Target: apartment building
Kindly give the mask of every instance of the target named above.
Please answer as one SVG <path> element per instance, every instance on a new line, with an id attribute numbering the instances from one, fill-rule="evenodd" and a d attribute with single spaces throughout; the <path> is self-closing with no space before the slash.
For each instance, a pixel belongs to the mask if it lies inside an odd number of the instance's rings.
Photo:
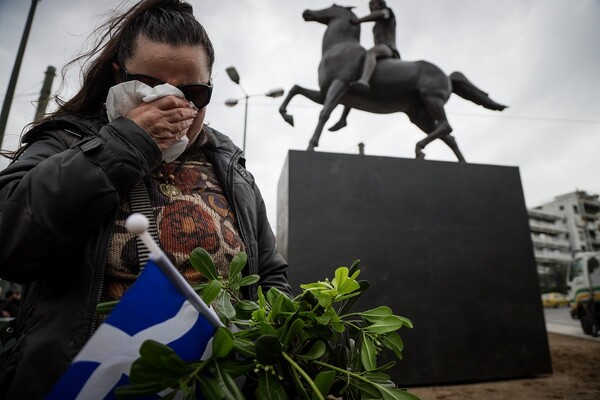
<path id="1" fill-rule="evenodd" d="M 564 291 L 564 276 L 569 261 L 576 253 L 586 251 L 600 251 L 600 196 L 579 190 L 574 192 L 557 196 L 551 201 L 528 210 L 530 227 L 536 262 L 542 291 Z"/>
<path id="2" fill-rule="evenodd" d="M 572 253 L 587 251 L 600 251 L 600 202 L 599 195 L 595 194 L 589 194 L 584 191 L 577 191 L 563 195 L 556 196 L 554 200 L 534 208 L 536 210 L 544 211 L 556 214 L 564 217 Z"/>

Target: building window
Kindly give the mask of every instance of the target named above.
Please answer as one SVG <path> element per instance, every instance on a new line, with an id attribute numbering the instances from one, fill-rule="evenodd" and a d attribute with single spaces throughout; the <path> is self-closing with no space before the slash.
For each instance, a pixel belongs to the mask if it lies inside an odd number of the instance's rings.
<path id="1" fill-rule="evenodd" d="M 559 208 L 561 211 L 564 210 L 564 205 L 560 205 Z"/>
<path id="2" fill-rule="evenodd" d="M 576 205 L 573 205 L 573 209 L 574 213 L 578 214 L 576 213 L 578 213 L 578 209 Z"/>

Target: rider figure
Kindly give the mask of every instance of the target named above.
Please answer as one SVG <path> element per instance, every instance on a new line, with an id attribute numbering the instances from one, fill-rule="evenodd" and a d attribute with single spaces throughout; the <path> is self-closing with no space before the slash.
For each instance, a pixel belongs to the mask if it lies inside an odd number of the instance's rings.
<path id="1" fill-rule="evenodd" d="M 363 66 L 362 75 L 358 81 L 349 83 L 350 88 L 358 91 L 365 92 L 370 89 L 369 81 L 376 67 L 377 59 L 382 58 L 395 58 L 400 59 L 400 55 L 396 47 L 396 23 L 394 14 L 392 10 L 388 8 L 384 0 L 371 0 L 368 5 L 372 13 L 362 18 L 352 18 L 351 23 L 356 24 L 373 21 L 376 23 L 373 28 L 374 46 L 366 52 Z"/>

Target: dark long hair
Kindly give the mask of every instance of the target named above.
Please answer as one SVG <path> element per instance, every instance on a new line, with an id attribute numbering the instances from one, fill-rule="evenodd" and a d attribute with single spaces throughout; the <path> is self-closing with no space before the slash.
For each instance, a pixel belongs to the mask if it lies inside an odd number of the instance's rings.
<path id="1" fill-rule="evenodd" d="M 115 84 L 112 66 L 112 62 L 122 63 L 134 54 L 137 38 L 142 35 L 154 41 L 174 45 L 201 45 L 207 53 L 208 67 L 211 73 L 215 57 L 213 46 L 204 28 L 196 19 L 193 14 L 193 8 L 189 3 L 178 0 L 143 0 L 121 14 L 114 16 L 94 31 L 92 35 L 97 38 L 92 48 L 67 64 L 63 70 L 63 75 L 65 70 L 77 62 L 83 62 L 82 70 L 83 82 L 79 92 L 66 102 L 57 99 L 58 109 L 45 119 L 49 119 L 68 113 L 79 113 L 99 109 L 105 101 L 109 88 Z"/>
<path id="2" fill-rule="evenodd" d="M 110 87 L 116 84 L 111 63 L 116 62 L 122 65 L 126 59 L 133 55 L 138 37 L 142 35 L 156 42 L 174 45 L 201 45 L 206 52 L 209 71 L 211 75 L 215 57 L 213 45 L 204 28 L 193 15 L 193 8 L 189 3 L 179 0 L 142 0 L 124 12 L 116 14 L 92 32 L 90 36 L 92 43 L 89 49 L 65 65 L 62 70 L 63 84 L 68 70 L 76 64 L 81 64 L 82 87 L 69 101 L 64 101 L 57 95 L 54 99 L 59 107 L 37 123 L 28 124 L 23 130 L 30 129 L 45 121 L 67 114 L 98 113 L 105 101 Z M 0 155 L 16 160 L 26 148 L 23 144 L 16 152 L 0 150 Z"/>

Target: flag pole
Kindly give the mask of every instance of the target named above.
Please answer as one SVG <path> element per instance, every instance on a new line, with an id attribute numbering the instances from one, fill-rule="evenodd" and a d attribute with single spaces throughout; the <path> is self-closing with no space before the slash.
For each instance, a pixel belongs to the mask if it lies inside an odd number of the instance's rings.
<path id="1" fill-rule="evenodd" d="M 149 224 L 148 219 L 143 215 L 139 213 L 134 213 L 126 220 L 126 226 L 130 233 L 134 234 L 140 237 L 144 244 L 151 252 L 150 257 L 170 281 L 198 312 L 204 316 L 214 327 L 225 327 L 213 310 L 209 308 L 201 298 L 175 267 L 147 231 Z"/>

